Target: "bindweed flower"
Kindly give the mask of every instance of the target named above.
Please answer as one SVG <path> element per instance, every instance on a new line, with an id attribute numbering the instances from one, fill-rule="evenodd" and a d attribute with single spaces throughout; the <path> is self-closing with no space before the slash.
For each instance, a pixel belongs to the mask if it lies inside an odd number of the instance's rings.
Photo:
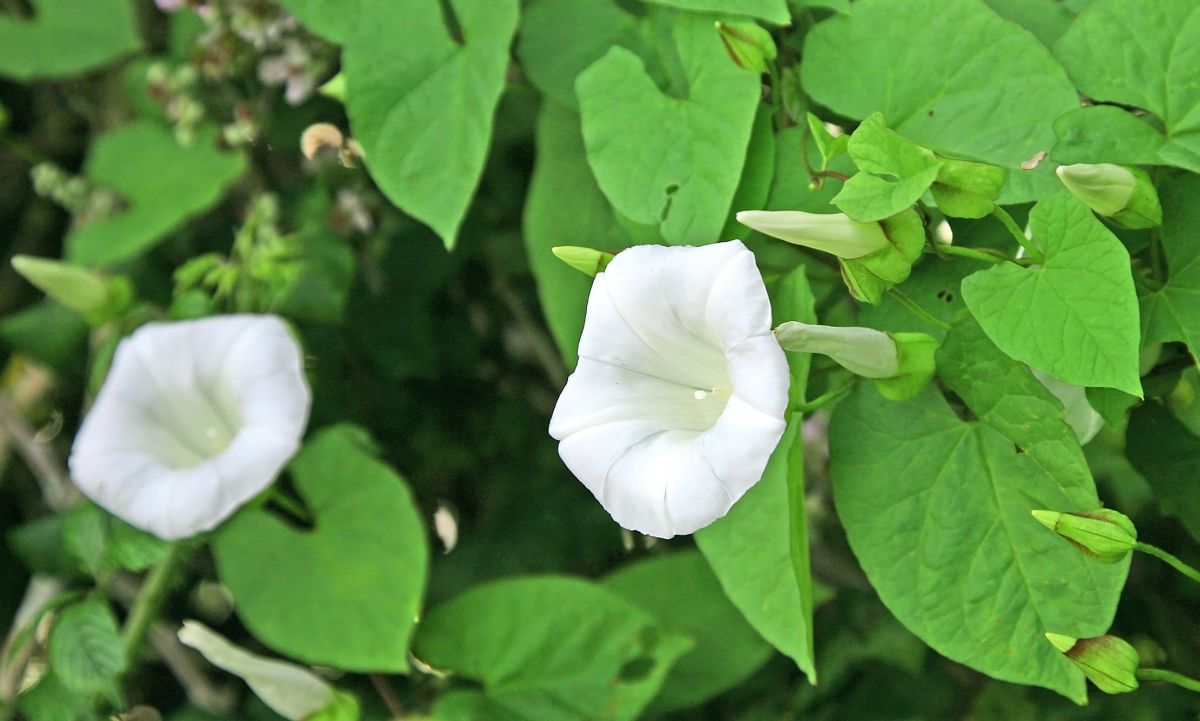
<path id="1" fill-rule="evenodd" d="M 1123 166 L 1109 163 L 1091 164 L 1059 165 L 1057 169 L 1057 175 L 1069 191 L 1098 214 L 1106 217 L 1115 224 L 1128 229 L 1142 229 L 1155 227 L 1162 224 L 1162 210 L 1157 191 L 1148 175 L 1141 168 Z"/>
<path id="2" fill-rule="evenodd" d="M 558 400 L 549 428 L 564 462 L 621 526 L 660 538 L 692 533 L 720 518 L 759 479 L 784 430 L 789 380 L 787 361 L 771 330 L 771 312 L 766 290 L 753 255 L 737 240 L 700 247 L 637 246 L 621 252 L 593 282 L 579 349 L 579 364 Z"/>
<path id="3" fill-rule="evenodd" d="M 290 662 L 259 656 L 237 646 L 199 622 L 185 620 L 177 636 L 182 643 L 198 651 L 213 665 L 242 679 L 266 705 L 282 717 L 291 721 L 328 717 L 349 719 L 358 717 L 358 706 L 353 697 L 339 692 L 322 679 L 304 667 Z M 330 714 L 331 709 L 341 711 L 344 706 L 349 713 Z"/>
<path id="4" fill-rule="evenodd" d="M 1128 517 L 1114 510 L 1101 508 L 1093 511 L 1076 513 L 1035 510 L 1031 513 L 1040 523 L 1061 536 L 1087 555 L 1103 563 L 1117 563 L 1126 557 L 1137 545 L 1137 534 L 1135 526 Z"/>
<path id="5" fill-rule="evenodd" d="M 184 538 L 214 528 L 237 508 L 266 488 L 297 450 L 307 422 L 311 396 L 303 374 L 301 350 L 283 322 L 275 316 L 232 315 L 169 323 L 148 323 L 119 344 L 108 375 L 78 433 L 69 460 L 71 478 L 84 494 L 126 522 L 166 539 Z"/>
<path id="6" fill-rule="evenodd" d="M 1045 633 L 1047 640 L 1077 666 L 1100 691 L 1110 694 L 1124 693 L 1136 690 L 1139 686 L 1136 674 L 1139 664 L 1139 655 L 1132 645 L 1120 638 L 1113 636 L 1105 636 L 1083 639 L 1079 639 L 1055 633 Z"/>
<path id="7" fill-rule="evenodd" d="M 888 333 L 870 328 L 815 325 L 792 321 L 780 324 L 774 332 L 781 346 L 788 351 L 824 354 L 852 373 L 872 380 L 882 395 L 892 400 L 905 400 L 918 394 L 932 378 L 936 368 L 935 355 L 938 345 L 937 340 L 923 333 Z"/>

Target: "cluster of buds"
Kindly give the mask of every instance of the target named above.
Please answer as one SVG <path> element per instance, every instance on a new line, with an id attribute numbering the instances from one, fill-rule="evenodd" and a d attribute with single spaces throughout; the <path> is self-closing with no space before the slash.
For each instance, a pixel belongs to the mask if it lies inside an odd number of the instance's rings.
<path id="1" fill-rule="evenodd" d="M 123 207 L 123 201 L 119 194 L 107 189 L 97 187 L 84 177 L 70 174 L 55 164 L 46 162 L 34 166 L 30 172 L 31 181 L 35 192 L 40 196 L 51 200 L 71 213 L 75 224 L 81 226 L 110 216 Z"/>
<path id="2" fill-rule="evenodd" d="M 794 244 L 833 254 L 837 257 L 845 283 L 854 297 L 868 303 L 877 304 L 891 287 L 907 279 L 925 244 L 925 232 L 922 220 L 914 210 L 908 209 L 892 217 L 873 222 L 859 222 L 842 213 L 818 214 L 796 211 L 740 211 L 736 217 L 739 222 L 762 233 Z"/>
<path id="3" fill-rule="evenodd" d="M 198 128 L 206 119 L 205 105 L 196 97 L 198 74 L 195 68 L 190 65 L 181 65 L 173 69 L 163 62 L 155 62 L 148 67 L 146 79 L 150 98 L 162 106 L 165 117 L 172 123 L 177 141 L 184 145 L 190 145 L 195 139 Z"/>

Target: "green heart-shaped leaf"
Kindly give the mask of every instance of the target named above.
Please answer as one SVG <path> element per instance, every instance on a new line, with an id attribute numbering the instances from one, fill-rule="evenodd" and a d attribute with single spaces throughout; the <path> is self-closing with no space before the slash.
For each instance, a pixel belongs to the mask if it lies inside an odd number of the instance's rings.
<path id="1" fill-rule="evenodd" d="M 1079 201 L 1065 191 L 1038 203 L 1029 215 L 1033 241 L 1045 255 L 1044 264 L 1027 268 L 1006 262 L 969 276 L 962 283 L 963 299 L 989 337 L 1005 354 L 1075 385 L 1111 387 L 1141 397 L 1138 363 L 1140 336 L 1137 299 L 1131 274 L 1129 254 L 1121 242 Z"/>
<path id="2" fill-rule="evenodd" d="M 245 508 L 217 532 L 212 543 L 220 579 L 231 591 L 239 617 L 258 639 L 280 652 L 309 663 L 360 671 L 405 671 L 412 628 L 421 606 L 428 563 L 428 550 L 422 521 L 403 479 L 375 457 L 366 433 L 353 427 L 338 426 L 319 433 L 289 465 L 296 488 L 312 512 L 313 528 L 305 532 L 262 508 Z"/>

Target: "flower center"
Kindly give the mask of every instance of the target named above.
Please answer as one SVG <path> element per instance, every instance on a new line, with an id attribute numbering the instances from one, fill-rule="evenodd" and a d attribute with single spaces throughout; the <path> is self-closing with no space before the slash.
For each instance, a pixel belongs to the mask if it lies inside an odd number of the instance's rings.
<path id="1" fill-rule="evenodd" d="M 241 425 L 240 413 L 232 400 L 211 395 L 201 388 L 190 389 L 178 389 L 163 394 L 161 407 L 155 411 L 156 419 L 164 430 L 155 450 L 165 464 L 175 468 L 195 467 L 221 453 L 235 437 Z"/>

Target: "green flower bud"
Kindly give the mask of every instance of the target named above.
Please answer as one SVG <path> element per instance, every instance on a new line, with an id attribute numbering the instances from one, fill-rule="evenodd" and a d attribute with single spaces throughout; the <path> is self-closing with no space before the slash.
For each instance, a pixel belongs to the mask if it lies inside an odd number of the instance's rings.
<path id="1" fill-rule="evenodd" d="M 900 370 L 899 353 L 895 342 L 887 333 L 869 328 L 815 325 L 792 321 L 780 324 L 773 332 L 784 351 L 819 353 L 829 357 L 846 369 L 860 376 L 873 379 L 894 377 Z"/>
<path id="2" fill-rule="evenodd" d="M 985 163 L 947 158 L 942 158 L 935 182 L 931 187 L 931 193 L 939 208 L 946 216 L 964 218 L 983 218 L 991 213 L 1006 179 L 1006 172 L 1003 168 Z"/>
<path id="3" fill-rule="evenodd" d="M 877 222 L 865 223 L 854 220 L 842 213 L 819 214 L 796 211 L 774 211 L 753 210 L 737 212 L 736 221 L 765 234 L 801 246 L 830 253 L 843 259 L 861 258 L 887 249 L 890 244 L 883 225 Z"/>
<path id="4" fill-rule="evenodd" d="M 774 41 L 770 34 L 756 23 L 750 22 L 728 22 L 716 21 L 715 26 L 720 38 L 732 60 L 740 67 L 753 70 L 761 74 L 768 72 L 770 62 L 776 57 L 777 51 Z"/>
<path id="5" fill-rule="evenodd" d="M 606 252 L 584 247 L 568 246 L 551 247 L 551 252 L 558 258 L 568 265 L 592 277 L 603 271 L 615 256 L 613 253 Z"/>
<path id="6" fill-rule="evenodd" d="M 1070 542 L 1087 555 L 1103 563 L 1117 563 L 1138 545 L 1136 528 L 1130 519 L 1117 511 L 1103 508 L 1087 512 L 1060 512 L 1041 510 L 1035 510 L 1031 513 L 1038 521 Z"/>
<path id="7" fill-rule="evenodd" d="M 92 325 L 102 324 L 127 308 L 133 299 L 133 291 L 128 281 L 123 278 L 106 276 L 91 270 L 48 259 L 19 255 L 12 258 L 12 265 L 19 274 L 47 295 L 81 316 Z"/>
<path id="8" fill-rule="evenodd" d="M 1155 227 L 1162 223 L 1162 210 L 1156 189 L 1147 174 L 1139 168 L 1104 163 L 1058 166 L 1057 174 L 1069 191 L 1098 214 L 1107 217 L 1116 225 L 1130 229 L 1141 229 Z"/>
<path id="9" fill-rule="evenodd" d="M 787 351 L 817 353 L 828 356 L 844 368 L 860 376 L 871 379 L 884 397 L 893 400 L 904 400 L 918 394 L 932 378 L 936 367 L 934 358 L 938 343 L 933 337 L 920 333 L 888 333 L 868 328 L 854 327 L 834 327 L 793 322 L 784 322 L 773 331 L 781 346 Z"/>
<path id="10" fill-rule="evenodd" d="M 849 259 L 844 258 L 839 261 L 844 281 L 853 296 L 858 300 L 877 305 L 889 288 L 908 279 L 913 264 L 920 258 L 925 241 L 924 226 L 920 217 L 914 210 L 909 209 L 878 223 L 888 244 L 865 257 Z"/>
<path id="11" fill-rule="evenodd" d="M 1053 633 L 1045 633 L 1047 640 L 1077 666 L 1100 691 L 1111 694 L 1126 693 L 1138 689 L 1136 674 L 1139 663 L 1138 653 L 1129 643 L 1115 636 L 1103 636 L 1085 639 L 1080 639 Z"/>

